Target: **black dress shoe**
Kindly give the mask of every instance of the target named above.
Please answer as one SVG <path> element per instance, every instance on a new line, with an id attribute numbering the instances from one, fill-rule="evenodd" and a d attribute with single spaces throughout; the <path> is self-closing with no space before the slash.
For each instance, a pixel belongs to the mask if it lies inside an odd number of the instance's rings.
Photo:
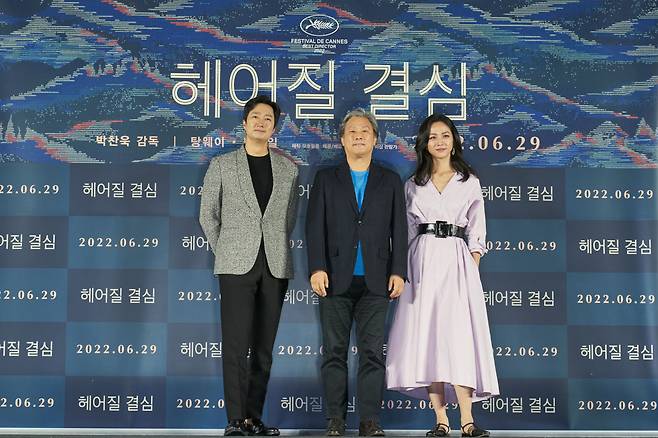
<path id="1" fill-rule="evenodd" d="M 367 420 L 365 421 L 361 421 L 359 425 L 359 436 L 376 436 L 381 437 L 385 436 L 385 433 L 376 420 Z"/>
<path id="2" fill-rule="evenodd" d="M 345 433 L 345 421 L 341 418 L 329 418 L 326 431 L 326 436 L 343 436 Z"/>
<path id="3" fill-rule="evenodd" d="M 254 418 L 249 422 L 245 420 L 244 426 L 247 433 L 251 436 L 279 436 L 280 432 L 278 428 L 274 427 L 269 427 L 264 424 L 260 419 Z"/>
<path id="4" fill-rule="evenodd" d="M 224 436 L 246 436 L 247 434 L 244 428 L 244 424 L 243 420 L 230 420 L 224 431 Z"/>
<path id="5" fill-rule="evenodd" d="M 490 435 L 489 431 L 479 428 L 472 422 L 466 424 L 461 427 L 462 431 L 462 437 L 489 437 Z"/>

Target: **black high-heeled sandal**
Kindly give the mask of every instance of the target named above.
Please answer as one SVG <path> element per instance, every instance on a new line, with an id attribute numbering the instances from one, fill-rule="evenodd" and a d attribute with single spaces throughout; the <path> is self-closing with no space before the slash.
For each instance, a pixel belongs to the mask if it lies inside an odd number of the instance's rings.
<path id="1" fill-rule="evenodd" d="M 461 437 L 489 437 L 490 435 L 489 431 L 482 429 L 478 427 L 472 422 L 466 424 L 461 426 L 462 433 Z M 469 426 L 472 426 L 469 430 L 465 429 Z"/>
<path id="2" fill-rule="evenodd" d="M 426 437 L 445 437 L 449 436 L 450 429 L 449 425 L 442 423 L 437 423 L 434 428 L 426 433 Z"/>

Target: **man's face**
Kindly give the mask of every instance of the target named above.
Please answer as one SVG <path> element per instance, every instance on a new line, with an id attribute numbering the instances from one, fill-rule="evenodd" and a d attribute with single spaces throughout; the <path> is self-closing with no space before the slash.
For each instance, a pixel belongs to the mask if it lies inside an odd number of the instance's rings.
<path id="1" fill-rule="evenodd" d="M 372 126 L 367 118 L 357 116 L 349 119 L 345 126 L 344 134 L 341 138 L 341 142 L 345 150 L 347 157 L 355 159 L 369 157 L 371 156 L 376 142 L 375 134 Z"/>
<path id="2" fill-rule="evenodd" d="M 259 142 L 266 141 L 271 137 L 274 131 L 275 124 L 274 123 L 274 112 L 271 106 L 261 103 L 259 103 L 248 113 L 247 118 L 243 123 L 246 139 Z"/>

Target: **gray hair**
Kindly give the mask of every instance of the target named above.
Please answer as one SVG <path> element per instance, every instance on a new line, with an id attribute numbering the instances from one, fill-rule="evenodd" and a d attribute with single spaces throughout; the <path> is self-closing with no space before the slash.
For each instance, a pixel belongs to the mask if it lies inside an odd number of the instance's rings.
<path id="1" fill-rule="evenodd" d="M 343 137 L 346 125 L 351 118 L 356 117 L 362 117 L 367 119 L 370 123 L 374 132 L 376 138 L 378 138 L 378 125 L 376 120 L 374 116 L 371 112 L 367 111 L 362 108 L 357 108 L 348 112 L 344 117 L 340 125 L 339 130 L 339 137 Z"/>

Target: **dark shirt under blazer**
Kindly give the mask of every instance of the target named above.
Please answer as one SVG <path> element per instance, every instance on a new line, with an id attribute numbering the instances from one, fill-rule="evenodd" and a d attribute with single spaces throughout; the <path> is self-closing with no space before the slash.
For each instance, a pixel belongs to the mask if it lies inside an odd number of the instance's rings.
<path id="1" fill-rule="evenodd" d="M 403 187 L 399 176 L 394 172 L 374 163 L 371 164 L 361 210 L 359 211 L 348 163 L 344 162 L 338 166 L 322 169 L 317 172 L 310 195 L 306 219 L 307 254 L 309 275 L 318 270 L 327 271 L 329 278 L 329 293 L 334 295 L 345 293 L 352 281 L 358 242 L 361 241 L 365 271 L 365 279 L 368 289 L 374 294 L 387 295 L 388 277 L 394 274 L 407 278 L 407 225 Z"/>
<path id="2" fill-rule="evenodd" d="M 247 273 L 254 265 L 262 240 L 269 269 L 275 278 L 293 278 L 294 274 L 289 238 L 296 219 L 298 169 L 295 164 L 285 157 L 270 150 L 273 183 L 272 192 L 264 213 L 261 212 L 251 179 L 250 171 L 246 152 L 243 146 L 235 151 L 220 155 L 212 159 L 204 179 L 199 219 L 200 223 L 215 257 L 214 274 L 232 274 L 241 275 Z"/>

